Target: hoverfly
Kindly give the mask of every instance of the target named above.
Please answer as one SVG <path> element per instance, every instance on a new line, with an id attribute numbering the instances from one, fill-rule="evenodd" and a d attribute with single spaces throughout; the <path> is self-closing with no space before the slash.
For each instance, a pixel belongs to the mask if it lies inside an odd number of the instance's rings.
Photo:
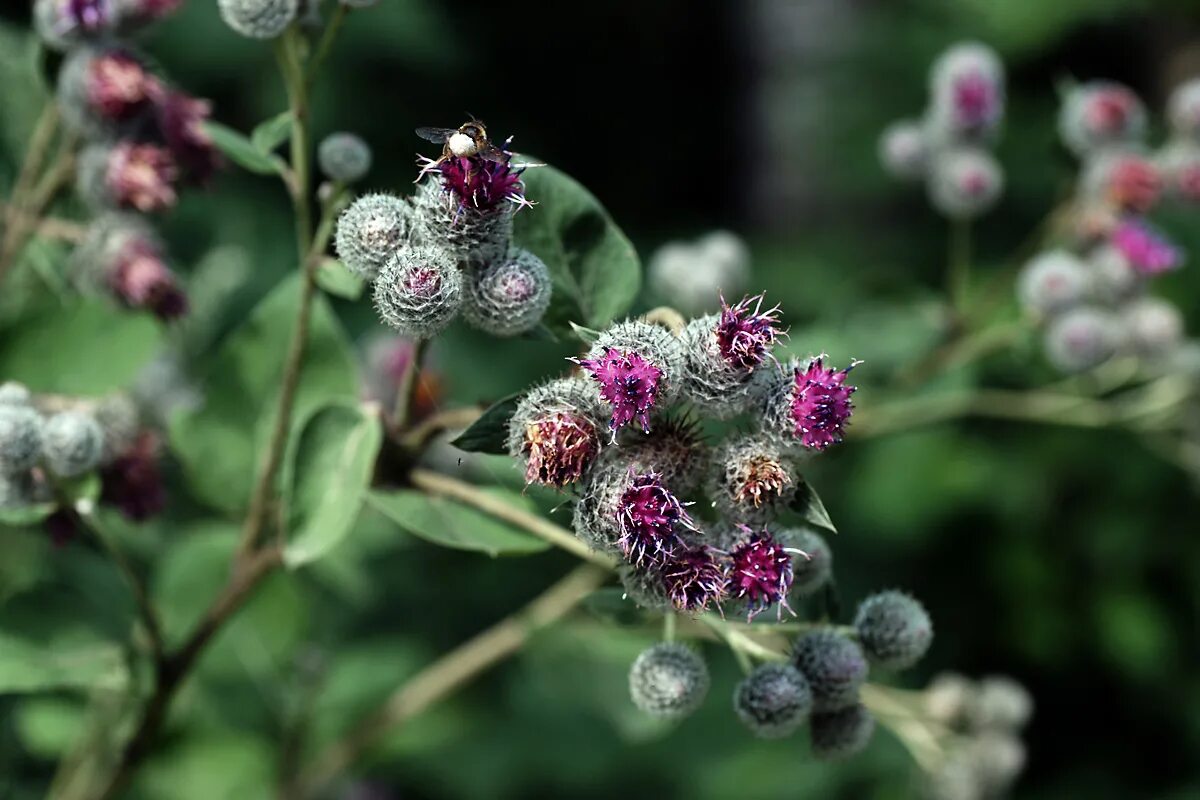
<path id="1" fill-rule="evenodd" d="M 467 158 L 476 157 L 499 163 L 506 163 L 509 154 L 489 140 L 484 123 L 473 118 L 456 129 L 432 127 L 421 127 L 416 129 L 416 134 L 427 141 L 444 144 L 441 157 L 434 163 L 439 163 L 453 157 Z"/>

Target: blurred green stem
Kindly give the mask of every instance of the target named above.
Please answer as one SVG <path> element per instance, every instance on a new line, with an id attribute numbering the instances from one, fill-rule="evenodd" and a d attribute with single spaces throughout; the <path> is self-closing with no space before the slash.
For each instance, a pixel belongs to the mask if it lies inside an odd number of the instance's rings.
<path id="1" fill-rule="evenodd" d="M 970 277 L 971 255 L 971 224 L 969 220 L 953 220 L 950 226 L 947 283 L 947 292 L 950 303 L 960 325 L 967 321 L 967 311 Z"/>
<path id="2" fill-rule="evenodd" d="M 422 670 L 394 692 L 381 708 L 355 726 L 349 733 L 316 756 L 291 790 L 284 793 L 286 797 L 301 798 L 319 795 L 336 777 L 353 764 L 374 744 L 401 725 L 452 693 L 484 671 L 518 651 L 535 632 L 559 620 L 607 580 L 609 571 L 587 564 L 577 567 L 518 612 L 506 618 L 462 644 Z"/>
<path id="3" fill-rule="evenodd" d="M 349 6 L 342 2 L 338 2 L 329 21 L 326 25 L 321 38 L 305 72 L 305 80 L 310 86 L 330 52 L 332 47 L 349 11 Z"/>
<path id="4" fill-rule="evenodd" d="M 415 405 L 415 399 L 420 387 L 421 371 L 431 340 L 427 339 L 420 339 L 415 342 L 410 362 L 406 366 L 398 388 L 392 417 L 394 429 L 398 432 L 406 430 L 409 426 L 411 414 Z"/>
<path id="5" fill-rule="evenodd" d="M 129 589 L 150 641 L 153 657 L 156 661 L 161 659 L 164 651 L 164 643 L 160 621 L 145 589 L 145 585 L 117 543 L 98 521 L 93 514 L 80 512 L 78 518 L 85 527 L 91 530 L 97 541 L 121 574 Z"/>

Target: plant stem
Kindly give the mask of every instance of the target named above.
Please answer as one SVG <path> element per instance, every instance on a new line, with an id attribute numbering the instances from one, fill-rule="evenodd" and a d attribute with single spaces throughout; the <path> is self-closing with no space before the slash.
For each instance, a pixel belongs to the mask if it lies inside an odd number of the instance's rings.
<path id="1" fill-rule="evenodd" d="M 582 564 L 553 585 L 520 611 L 506 618 L 462 644 L 425 668 L 392 694 L 378 711 L 358 724 L 345 736 L 316 757 L 298 780 L 296 791 L 287 796 L 305 797 L 317 794 L 383 736 L 456 690 L 485 670 L 518 651 L 536 631 L 560 619 L 602 584 L 608 577 L 607 570 Z"/>
<path id="2" fill-rule="evenodd" d="M 663 614 L 663 641 L 670 643 L 675 641 L 676 635 L 677 622 L 676 615 L 673 611 L 669 610 Z"/>
<path id="3" fill-rule="evenodd" d="M 161 626 L 157 613 L 150 601 L 144 584 L 116 542 L 109 536 L 91 513 L 79 513 L 78 517 L 93 533 L 97 541 L 106 552 L 122 576 L 128 586 L 150 641 L 154 660 L 160 660 L 164 651 L 164 643 Z"/>
<path id="4" fill-rule="evenodd" d="M 412 428 L 401 440 L 401 444 L 404 448 L 414 452 L 422 449 L 431 438 L 444 431 L 470 427 L 481 415 L 483 410 L 477 407 L 470 407 L 448 410 L 436 413 Z"/>
<path id="5" fill-rule="evenodd" d="M 971 255 L 971 223 L 966 220 L 953 220 L 950 227 L 947 282 L 947 294 L 960 324 L 965 320 L 968 302 Z"/>
<path id="6" fill-rule="evenodd" d="M 421 370 L 430 342 L 427 338 L 415 341 L 411 359 L 405 369 L 398 387 L 393 414 L 393 426 L 396 431 L 403 431 L 408 427 L 413 409 L 415 405 L 415 399 L 419 389 Z"/>
<path id="7" fill-rule="evenodd" d="M 338 3 L 325 28 L 319 43 L 309 63 L 305 76 L 306 83 L 310 85 L 327 57 L 349 11 L 349 6 L 343 3 Z"/>
<path id="8" fill-rule="evenodd" d="M 26 171 L 35 161 L 40 164 L 57 128 L 58 115 L 56 107 L 46 128 L 39 124 L 9 205 L 4 234 L 0 242 L 0 281 L 2 281 L 32 234 L 38 230 L 41 215 L 73 173 L 75 162 L 74 154 L 75 138 L 70 136 L 64 138 L 59 147 L 59 153 L 40 180 L 36 180 L 36 168 Z"/>
<path id="9" fill-rule="evenodd" d="M 498 519 L 517 526 L 590 563 L 611 570 L 616 568 L 618 562 L 606 554 L 593 550 L 569 531 L 545 520 L 537 515 L 515 507 L 485 492 L 473 485 L 439 473 L 416 468 L 410 475 L 410 481 L 414 487 L 433 495 L 447 497 L 475 508 Z"/>

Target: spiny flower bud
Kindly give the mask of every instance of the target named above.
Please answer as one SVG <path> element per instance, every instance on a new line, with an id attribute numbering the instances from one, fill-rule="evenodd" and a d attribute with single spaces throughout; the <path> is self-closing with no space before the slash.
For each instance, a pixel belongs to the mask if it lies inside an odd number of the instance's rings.
<path id="1" fill-rule="evenodd" d="M 373 280 L 379 271 L 403 244 L 408 226 L 409 208 L 405 200 L 391 195 L 375 193 L 360 196 L 342 213 L 338 221 L 335 243 L 338 256 L 349 270 L 365 280 Z"/>
<path id="2" fill-rule="evenodd" d="M 352 133 L 339 132 L 327 136 L 318 147 L 318 163 L 323 173 L 332 180 L 344 183 L 353 183 L 365 176 L 372 164 L 372 153 L 370 148 L 362 138 Z"/>
<path id="3" fill-rule="evenodd" d="M 222 164 L 222 159 L 211 137 L 204 127 L 211 114 L 211 102 L 196 98 L 182 92 L 172 90 L 163 92 L 156 101 L 155 108 L 159 131 L 173 159 L 187 179 L 194 184 L 205 185 Z"/>
<path id="4" fill-rule="evenodd" d="M 675 608 L 681 611 L 696 613 L 707 610 L 711 605 L 719 606 L 728 595 L 731 587 L 728 563 L 712 548 L 703 545 L 688 549 L 674 549 L 665 559 L 660 568 L 661 578 L 667 595 Z"/>
<path id="5" fill-rule="evenodd" d="M 1121 333 L 1119 324 L 1112 315 L 1098 308 L 1083 306 L 1069 310 L 1052 322 L 1045 333 L 1045 350 L 1048 361 L 1058 370 L 1067 373 L 1083 371 L 1099 365 L 1114 355 L 1120 343 Z"/>
<path id="6" fill-rule="evenodd" d="M 1160 152 L 1157 158 L 1157 163 L 1168 193 L 1173 197 L 1192 203 L 1200 202 L 1200 141 L 1180 141 L 1169 145 Z"/>
<path id="7" fill-rule="evenodd" d="M 1121 319 L 1132 346 L 1139 355 L 1151 359 L 1160 358 L 1170 353 L 1182 342 L 1185 331 L 1184 319 L 1179 309 L 1168 301 L 1153 297 L 1144 297 L 1129 304 L 1120 310 Z"/>
<path id="8" fill-rule="evenodd" d="M 965 220 L 977 217 L 991 209 L 999 199 L 1003 191 L 1004 179 L 1000 166 L 988 152 L 978 148 L 962 147 L 939 152 L 933 159 L 928 181 L 928 190 L 931 202 L 935 209 L 950 219 Z"/>
<path id="9" fill-rule="evenodd" d="M 1194 78 L 1174 88 L 1169 98 L 1167 115 L 1172 131 L 1181 137 L 1200 143 L 1200 78 Z"/>
<path id="10" fill-rule="evenodd" d="M 932 642 L 933 636 L 932 622 L 923 606 L 913 598 L 899 591 L 885 591 L 866 598 L 859 606 L 854 623 L 861 647 L 874 664 L 893 670 L 906 669 L 914 664 L 925 654 Z"/>
<path id="11" fill-rule="evenodd" d="M 1033 713 L 1033 699 L 1024 686 L 1006 675 L 987 676 L 980 680 L 975 700 L 968 707 L 972 723 L 976 728 L 1015 731 L 1027 724 Z"/>
<path id="12" fill-rule="evenodd" d="M 421 181 L 413 198 L 412 225 L 411 236 L 415 242 L 432 246 L 440 246 L 452 251 L 459 261 L 468 265 L 481 265 L 503 258 L 510 248 L 512 239 L 512 216 L 516 207 L 513 203 L 474 205 L 462 205 L 458 193 L 444 186 L 436 176 Z"/>
<path id="13" fill-rule="evenodd" d="M 625 429 L 625 435 L 619 439 L 619 457 L 639 472 L 655 472 L 661 475 L 664 484 L 677 493 L 692 494 L 699 487 L 708 458 L 708 450 L 697 422 L 686 416 L 669 415 L 664 413 L 653 416 L 651 433 L 645 434 L 640 431 Z"/>
<path id="14" fill-rule="evenodd" d="M 654 473 L 632 474 L 618 502 L 617 526 L 619 533 L 617 544 L 627 561 L 637 566 L 645 564 L 659 566 L 670 556 L 679 543 L 678 527 L 695 528 L 682 502 L 663 484 L 661 475 Z"/>
<path id="15" fill-rule="evenodd" d="M 851 706 L 857 701 L 859 689 L 867 677 L 868 665 L 862 649 L 848 638 L 829 629 L 819 629 L 806 634 L 796 641 L 793 651 L 793 664 L 807 677 L 813 696 L 813 708 L 817 711 L 832 711 Z"/>
<path id="16" fill-rule="evenodd" d="M 713 454 L 709 483 L 709 494 L 720 514 L 730 522 L 760 525 L 772 519 L 792 502 L 798 485 L 798 476 L 794 463 L 777 444 L 762 436 L 740 435 L 727 440 Z"/>
<path id="17" fill-rule="evenodd" d="M 14 381 L 7 381 L 0 385 L 0 407 L 7 406 L 29 406 L 32 402 L 32 395 L 28 388 L 22 384 Z"/>
<path id="18" fill-rule="evenodd" d="M 77 171 L 77 188 L 81 197 L 93 208 L 133 209 L 145 213 L 159 212 L 175 205 L 177 198 L 175 185 L 179 177 L 179 170 L 169 150 L 158 145 L 121 141 L 113 145 L 90 145 L 80 153 Z"/>
<path id="19" fill-rule="evenodd" d="M 160 467 L 161 442 L 153 432 L 143 431 L 136 439 L 101 470 L 101 501 L 120 510 L 126 518 L 136 522 L 143 521 L 159 514 L 166 506 L 166 490 Z"/>
<path id="20" fill-rule="evenodd" d="M 237 33 L 248 38 L 261 39 L 278 38 L 298 15 L 299 9 L 299 0 L 218 0 L 218 9 L 224 22 Z"/>
<path id="21" fill-rule="evenodd" d="M 792 553 L 792 567 L 793 575 L 792 590 L 795 595 L 808 596 L 821 589 L 828 583 L 832 573 L 832 552 L 824 537 L 806 527 L 781 528 L 775 531 L 775 537 L 791 551 L 800 551 Z"/>
<path id="22" fill-rule="evenodd" d="M 445 329 L 459 312 L 462 302 L 462 276 L 451 254 L 443 249 L 419 246 L 407 246 L 399 249 L 385 265 L 376 278 L 374 294 L 375 306 L 383 321 L 401 335 L 415 339 L 428 339 Z"/>
<path id="23" fill-rule="evenodd" d="M 748 621 L 772 606 L 777 606 L 780 618 L 784 608 L 789 608 L 786 601 L 793 581 L 792 556 L 767 530 L 755 532 L 743 525 L 740 539 L 729 551 L 729 591 L 732 598 L 745 604 Z"/>
<path id="24" fill-rule="evenodd" d="M 127 308 L 149 310 L 164 321 L 176 319 L 188 311 L 187 299 L 174 274 L 166 264 L 161 241 L 144 221 L 132 214 L 106 214 L 95 219 L 73 257 L 80 283 L 93 290 L 109 292 Z"/>
<path id="25" fill-rule="evenodd" d="M 938 133 L 938 140 L 956 141 L 986 137 L 995 132 L 1002 118 L 1004 109 L 1004 77 L 1002 63 L 991 48 L 977 42 L 968 42 L 955 45 L 940 56 L 933 64 L 930 77 L 930 92 L 932 100 L 930 124 Z"/>
<path id="26" fill-rule="evenodd" d="M 898 120 L 888 125 L 881 134 L 878 145 L 878 157 L 884 169 L 891 177 L 902 180 L 918 180 L 924 176 L 929 158 L 929 148 L 924 128 L 919 122 L 912 120 Z"/>
<path id="27" fill-rule="evenodd" d="M 851 757 L 863 751 L 869 743 L 873 735 L 875 727 L 875 720 L 866 707 L 859 703 L 842 709 L 826 712 L 814 713 L 811 718 L 811 749 L 816 758 L 824 760 L 837 760 Z"/>
<path id="28" fill-rule="evenodd" d="M 659 571 L 639 569 L 627 563 L 617 566 L 617 575 L 622 584 L 626 596 L 641 608 L 657 612 L 673 612 L 673 604 L 667 595 Z"/>
<path id="29" fill-rule="evenodd" d="M 601 449 L 602 418 L 591 388 L 581 377 L 559 378 L 532 389 L 519 403 L 509 423 L 507 444 L 510 455 L 524 461 L 526 482 L 543 484 L 561 488 L 580 480 L 593 465 Z"/>
<path id="30" fill-rule="evenodd" d="M 528 332 L 539 324 L 551 302 L 552 284 L 549 270 L 542 260 L 528 250 L 514 249 L 501 259 L 488 264 L 475 266 L 472 270 L 466 285 L 467 291 L 463 309 L 464 317 L 469 324 L 492 335 L 506 337 Z"/>
<path id="31" fill-rule="evenodd" d="M 1182 254 L 1176 247 L 1151 225 L 1138 219 L 1125 219 L 1118 224 L 1112 233 L 1110 242 L 1128 261 L 1139 274 L 1147 276 L 1155 276 L 1179 267 L 1182 263 Z"/>
<path id="32" fill-rule="evenodd" d="M 627 321 L 615 324 L 601 334 L 591 348 L 586 358 L 576 361 L 592 378 L 598 386 L 601 401 L 611 407 L 610 429 L 614 432 L 635 420 L 649 433 L 651 411 L 669 405 L 678 393 L 683 359 L 679 340 L 663 327 L 639 321 Z"/>
<path id="33" fill-rule="evenodd" d="M 682 392 L 702 412 L 720 419 L 732 417 L 746 410 L 760 399 L 767 383 L 753 374 L 770 357 L 770 350 L 781 334 L 778 328 L 778 306 L 762 311 L 763 295 L 746 298 L 731 307 L 721 298 L 721 314 L 702 317 L 689 322 L 679 338 L 684 361 Z"/>
<path id="34" fill-rule="evenodd" d="M 1107 151 L 1089 159 L 1081 178 L 1081 192 L 1086 196 L 1110 204 L 1121 212 L 1145 213 L 1154 207 L 1162 193 L 1163 181 L 1156 165 L 1148 158 L 1135 152 Z"/>
<path id="35" fill-rule="evenodd" d="M 1026 759 L 1025 747 L 1019 738 L 1010 734 L 991 731 L 985 731 L 972 738 L 967 747 L 967 757 L 979 782 L 987 796 L 992 797 L 999 796 L 1007 792 L 1025 767 Z"/>
<path id="36" fill-rule="evenodd" d="M 90 138 L 99 138 L 115 133 L 124 125 L 136 120 L 150 109 L 162 86 L 134 54 L 120 47 L 85 47 L 74 51 L 67 57 L 60 71 L 57 88 L 57 103 L 66 125 L 74 131 Z"/>
<path id="37" fill-rule="evenodd" d="M 92 416 L 100 426 L 103 434 L 104 449 L 100 463 L 108 464 L 128 449 L 134 445 L 139 433 L 140 414 L 136 404 L 129 394 L 121 392 L 106 396 L 97 403 L 92 411 Z"/>
<path id="38" fill-rule="evenodd" d="M 1021 306 L 1026 310 L 1040 316 L 1046 316 L 1077 305 L 1086 298 L 1090 285 L 1089 268 L 1075 256 L 1066 250 L 1057 249 L 1038 254 L 1023 267 L 1018 278 L 1017 292 Z"/>
<path id="39" fill-rule="evenodd" d="M 1134 143 L 1144 136 L 1146 125 L 1146 112 L 1139 98 L 1126 86 L 1106 81 L 1093 81 L 1076 86 L 1070 90 L 1060 111 L 1058 125 L 1060 135 L 1065 145 L 1078 157 L 1083 157 L 1103 148 Z"/>
<path id="40" fill-rule="evenodd" d="M 27 471 L 36 465 L 41 458 L 43 447 L 43 422 L 41 417 L 33 408 L 19 405 L 0 405 L 0 474 L 12 475 Z"/>
<path id="41" fill-rule="evenodd" d="M 823 366 L 824 355 L 805 363 L 791 362 L 789 368 L 767 396 L 763 425 L 766 432 L 786 442 L 812 450 L 821 451 L 841 441 L 853 409 L 851 397 L 858 387 L 845 385 L 845 378 L 858 361 L 839 371 Z"/>
<path id="42" fill-rule="evenodd" d="M 101 38 L 113 30 L 116 23 L 116 10 L 113 0 L 35 0 L 33 11 L 34 26 L 38 34 L 49 47 L 61 51 L 84 41 Z"/>
<path id="43" fill-rule="evenodd" d="M 672 643 L 660 643 L 642 652 L 633 663 L 629 674 L 630 695 L 636 707 L 652 716 L 669 719 L 678 719 L 688 716 L 701 706 L 709 690 L 710 678 L 706 664 L 698 653 L 684 645 Z"/>
<path id="44" fill-rule="evenodd" d="M 762 664 L 736 686 L 733 703 L 736 714 L 743 723 L 755 736 L 765 739 L 777 739 L 789 736 L 807 721 L 812 705 L 811 692 L 806 678 L 790 664 Z"/>
<path id="45" fill-rule="evenodd" d="M 104 448 L 103 432 L 98 423 L 89 415 L 71 410 L 52 415 L 43 425 L 43 454 L 47 466 L 53 474 L 63 477 L 75 477 L 90 471 L 98 465 Z"/>

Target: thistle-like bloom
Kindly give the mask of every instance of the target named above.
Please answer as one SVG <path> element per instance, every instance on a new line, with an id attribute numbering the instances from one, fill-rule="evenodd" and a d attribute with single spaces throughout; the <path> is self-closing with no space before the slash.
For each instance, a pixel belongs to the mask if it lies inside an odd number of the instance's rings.
<path id="1" fill-rule="evenodd" d="M 751 372 L 769 357 L 769 351 L 781 334 L 779 327 L 779 306 L 762 311 L 764 294 L 748 297 L 731 307 L 721 298 L 722 310 L 715 332 L 718 349 L 722 357 L 730 366 Z"/>
<path id="2" fill-rule="evenodd" d="M 765 530 L 755 534 L 743 525 L 742 530 L 749 537 L 730 550 L 730 592 L 733 598 L 747 601 L 748 620 L 777 603 L 781 617 L 784 607 L 791 611 L 787 604 L 787 595 L 791 587 L 793 578 L 792 556 Z"/>
<path id="3" fill-rule="evenodd" d="M 147 239 L 131 236 L 116 254 L 108 270 L 107 281 L 110 288 L 121 302 L 131 308 L 149 310 L 164 322 L 182 317 L 188 310 L 187 299 L 174 274 L 165 263 L 156 243 Z"/>
<path id="4" fill-rule="evenodd" d="M 1067 250 L 1055 249 L 1040 253 L 1023 266 L 1017 282 L 1018 298 L 1023 308 L 1038 315 L 1048 315 L 1076 305 L 1086 297 L 1091 283 L 1088 266 Z"/>
<path id="5" fill-rule="evenodd" d="M 1004 82 L 1003 67 L 993 49 L 979 43 L 969 42 L 956 45 L 940 56 L 931 69 L 932 123 L 937 138 L 955 141 L 964 138 L 975 138 L 992 133 L 1000 122 L 1004 107 Z"/>
<path id="6" fill-rule="evenodd" d="M 1123 255 L 1139 274 L 1150 276 L 1158 275 L 1180 266 L 1182 259 L 1180 251 L 1160 233 L 1146 223 L 1135 219 L 1127 219 L 1118 224 L 1111 237 L 1111 244 Z"/>
<path id="7" fill-rule="evenodd" d="M 727 439 L 713 454 L 708 484 L 708 492 L 722 517 L 732 523 L 758 526 L 775 517 L 780 510 L 792 502 L 797 488 L 798 476 L 793 461 L 773 438 L 755 435 L 742 435 Z"/>
<path id="8" fill-rule="evenodd" d="M 1145 109 L 1136 94 L 1123 85 L 1102 81 L 1095 81 L 1078 86 L 1069 92 L 1059 115 L 1059 132 L 1066 146 L 1078 156 L 1083 157 L 1102 148 L 1135 142 L 1144 134 L 1146 125 Z"/>
<path id="9" fill-rule="evenodd" d="M 805 447 L 820 451 L 842 440 L 845 426 L 852 413 L 853 407 L 851 397 L 858 387 L 845 385 L 846 376 L 856 363 L 840 371 L 824 367 L 822 357 L 817 357 L 804 370 L 796 369 L 790 409 L 795 438 L 800 440 Z"/>
<path id="10" fill-rule="evenodd" d="M 632 476 L 619 501 L 617 524 L 619 533 L 617 544 L 626 559 L 636 566 L 659 567 L 683 544 L 678 532 L 680 527 L 695 530 L 695 526 L 681 501 L 663 484 L 661 475 L 652 472 Z"/>
<path id="11" fill-rule="evenodd" d="M 503 161 L 491 161 L 478 156 L 470 157 L 451 157 L 437 164 L 436 169 L 440 175 L 443 188 L 456 199 L 459 209 L 470 209 L 487 212 L 508 203 L 514 204 L 518 208 L 532 205 L 525 197 L 521 176 L 524 168 L 514 168 L 511 164 L 512 157 L 505 142 Z M 434 169 L 434 163 L 425 158 L 423 171 Z"/>
<path id="12" fill-rule="evenodd" d="M 1156 165 L 1149 159 L 1137 153 L 1120 152 L 1101 155 L 1090 161 L 1082 177 L 1082 186 L 1085 194 L 1098 200 L 1109 203 L 1120 211 L 1144 213 L 1150 210 L 1158 201 L 1163 189 L 1163 179 Z"/>
<path id="13" fill-rule="evenodd" d="M 730 587 L 729 567 L 717 552 L 706 546 L 677 551 L 661 568 L 663 586 L 673 605 L 681 611 L 698 612 L 707 610 L 711 604 L 718 606 L 728 596 Z"/>
<path id="14" fill-rule="evenodd" d="M 595 426 L 585 416 L 567 411 L 557 411 L 528 424 L 525 430 L 525 442 L 523 451 L 527 458 L 525 477 L 528 483 L 540 483 L 561 488 L 579 480 L 598 454 L 600 445 Z"/>
<path id="15" fill-rule="evenodd" d="M 160 88 L 160 83 L 143 65 L 136 57 L 123 50 L 109 50 L 91 58 L 88 62 L 85 77 L 85 97 L 91 109 L 98 115 L 110 121 L 118 122 L 130 119 L 145 109 Z"/>
<path id="16" fill-rule="evenodd" d="M 162 137 L 172 157 L 193 183 L 205 184 L 221 165 L 221 158 L 211 138 L 202 126 L 211 115 L 211 103 L 177 91 L 161 92 L 156 105 L 159 127 Z"/>
<path id="17" fill-rule="evenodd" d="M 930 201 L 936 210 L 951 219 L 972 219 L 991 209 L 1001 196 L 1004 185 L 1004 176 L 999 164 L 991 154 L 981 148 L 971 147 L 960 147 L 938 153 L 932 162 L 927 185 Z"/>
<path id="18" fill-rule="evenodd" d="M 42 39 L 49 45 L 58 50 L 66 50 L 71 46 L 89 38 L 98 38 L 111 31 L 115 23 L 117 12 L 113 0 L 36 0 L 33 11 L 35 26 Z"/>
<path id="19" fill-rule="evenodd" d="M 576 362 L 599 384 L 601 399 L 612 406 L 611 429 L 615 431 L 636 420 L 647 433 L 650 428 L 649 413 L 658 400 L 663 370 L 637 353 L 609 347 L 598 357 L 581 359 Z"/>
<path id="20" fill-rule="evenodd" d="M 145 431 L 135 441 L 132 446 L 101 469 L 101 502 L 119 509 L 125 517 L 133 521 L 143 521 L 160 513 L 166 506 L 166 491 L 159 463 L 160 441 L 153 432 Z"/>
<path id="21" fill-rule="evenodd" d="M 109 152 L 105 177 L 105 182 L 112 204 L 120 208 L 131 208 L 146 213 L 164 210 L 174 205 L 177 199 L 175 184 L 179 174 L 178 166 L 168 150 L 160 146 L 123 141 L 117 144 Z"/>

